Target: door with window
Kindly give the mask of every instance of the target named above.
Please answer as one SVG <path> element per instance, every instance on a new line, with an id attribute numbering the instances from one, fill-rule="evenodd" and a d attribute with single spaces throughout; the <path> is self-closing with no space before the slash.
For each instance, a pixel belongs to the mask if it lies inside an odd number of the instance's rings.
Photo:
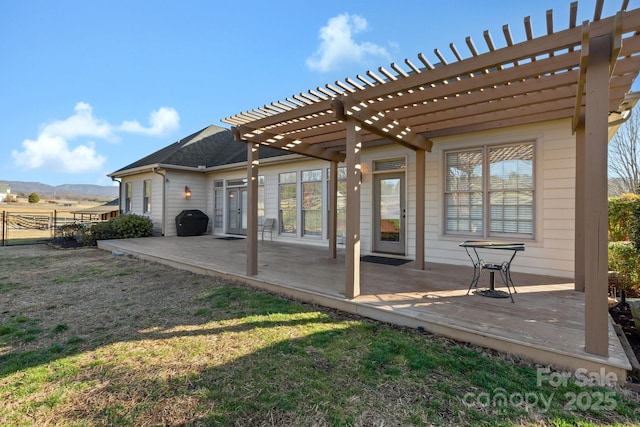
<path id="1" fill-rule="evenodd" d="M 245 235 L 247 234 L 247 191 L 246 186 L 242 188 L 229 188 L 227 191 L 227 205 L 228 209 L 227 214 L 227 233 Z"/>
<path id="2" fill-rule="evenodd" d="M 406 215 L 405 200 L 405 177 L 404 173 L 390 173 L 388 174 L 378 174 L 374 175 L 374 239 L 373 244 L 375 252 L 405 255 L 405 219 Z"/>

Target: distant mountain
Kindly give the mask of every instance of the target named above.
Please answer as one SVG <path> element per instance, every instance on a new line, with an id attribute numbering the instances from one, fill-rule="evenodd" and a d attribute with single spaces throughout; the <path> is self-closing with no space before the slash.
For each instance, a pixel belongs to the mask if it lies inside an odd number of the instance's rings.
<path id="1" fill-rule="evenodd" d="M 41 197 L 60 199 L 70 199 L 74 200 L 83 199 L 96 199 L 111 200 L 118 197 L 118 186 L 103 186 L 87 184 L 68 184 L 53 186 L 37 182 L 5 181 L 0 179 L 0 183 L 7 183 L 11 189 L 11 193 L 17 195 L 22 194 L 26 196 L 35 192 Z"/>

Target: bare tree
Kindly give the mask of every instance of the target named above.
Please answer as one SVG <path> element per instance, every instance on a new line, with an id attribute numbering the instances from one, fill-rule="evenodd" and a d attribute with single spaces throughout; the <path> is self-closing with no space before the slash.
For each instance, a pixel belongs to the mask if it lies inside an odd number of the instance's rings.
<path id="1" fill-rule="evenodd" d="M 609 178 L 609 191 L 611 195 L 619 195 L 623 193 L 638 193 L 640 182 L 640 110 L 634 109 L 630 117 L 620 128 L 609 143 L 609 158 L 608 162 Z"/>

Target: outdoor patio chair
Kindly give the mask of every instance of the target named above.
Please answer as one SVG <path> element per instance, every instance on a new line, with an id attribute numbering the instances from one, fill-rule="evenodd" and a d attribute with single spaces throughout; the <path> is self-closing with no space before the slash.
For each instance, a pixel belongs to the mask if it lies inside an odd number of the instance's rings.
<path id="1" fill-rule="evenodd" d="M 274 218 L 266 218 L 263 223 L 261 232 L 262 236 L 262 241 L 264 241 L 264 238 L 265 232 L 269 232 L 270 239 L 272 242 L 272 234 L 275 227 L 276 221 Z"/>

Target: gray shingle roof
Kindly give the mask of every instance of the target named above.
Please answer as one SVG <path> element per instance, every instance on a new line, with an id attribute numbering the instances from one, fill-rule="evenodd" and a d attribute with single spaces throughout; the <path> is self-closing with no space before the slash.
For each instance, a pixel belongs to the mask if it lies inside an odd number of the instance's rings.
<path id="1" fill-rule="evenodd" d="M 131 169 L 157 164 L 192 167 L 196 168 L 200 166 L 209 167 L 227 165 L 247 161 L 247 147 L 245 143 L 235 141 L 230 130 L 217 126 L 211 125 L 195 133 L 153 153 L 114 172 L 113 174 Z M 285 151 L 266 147 L 261 147 L 258 154 L 261 159 L 291 154 Z"/>

